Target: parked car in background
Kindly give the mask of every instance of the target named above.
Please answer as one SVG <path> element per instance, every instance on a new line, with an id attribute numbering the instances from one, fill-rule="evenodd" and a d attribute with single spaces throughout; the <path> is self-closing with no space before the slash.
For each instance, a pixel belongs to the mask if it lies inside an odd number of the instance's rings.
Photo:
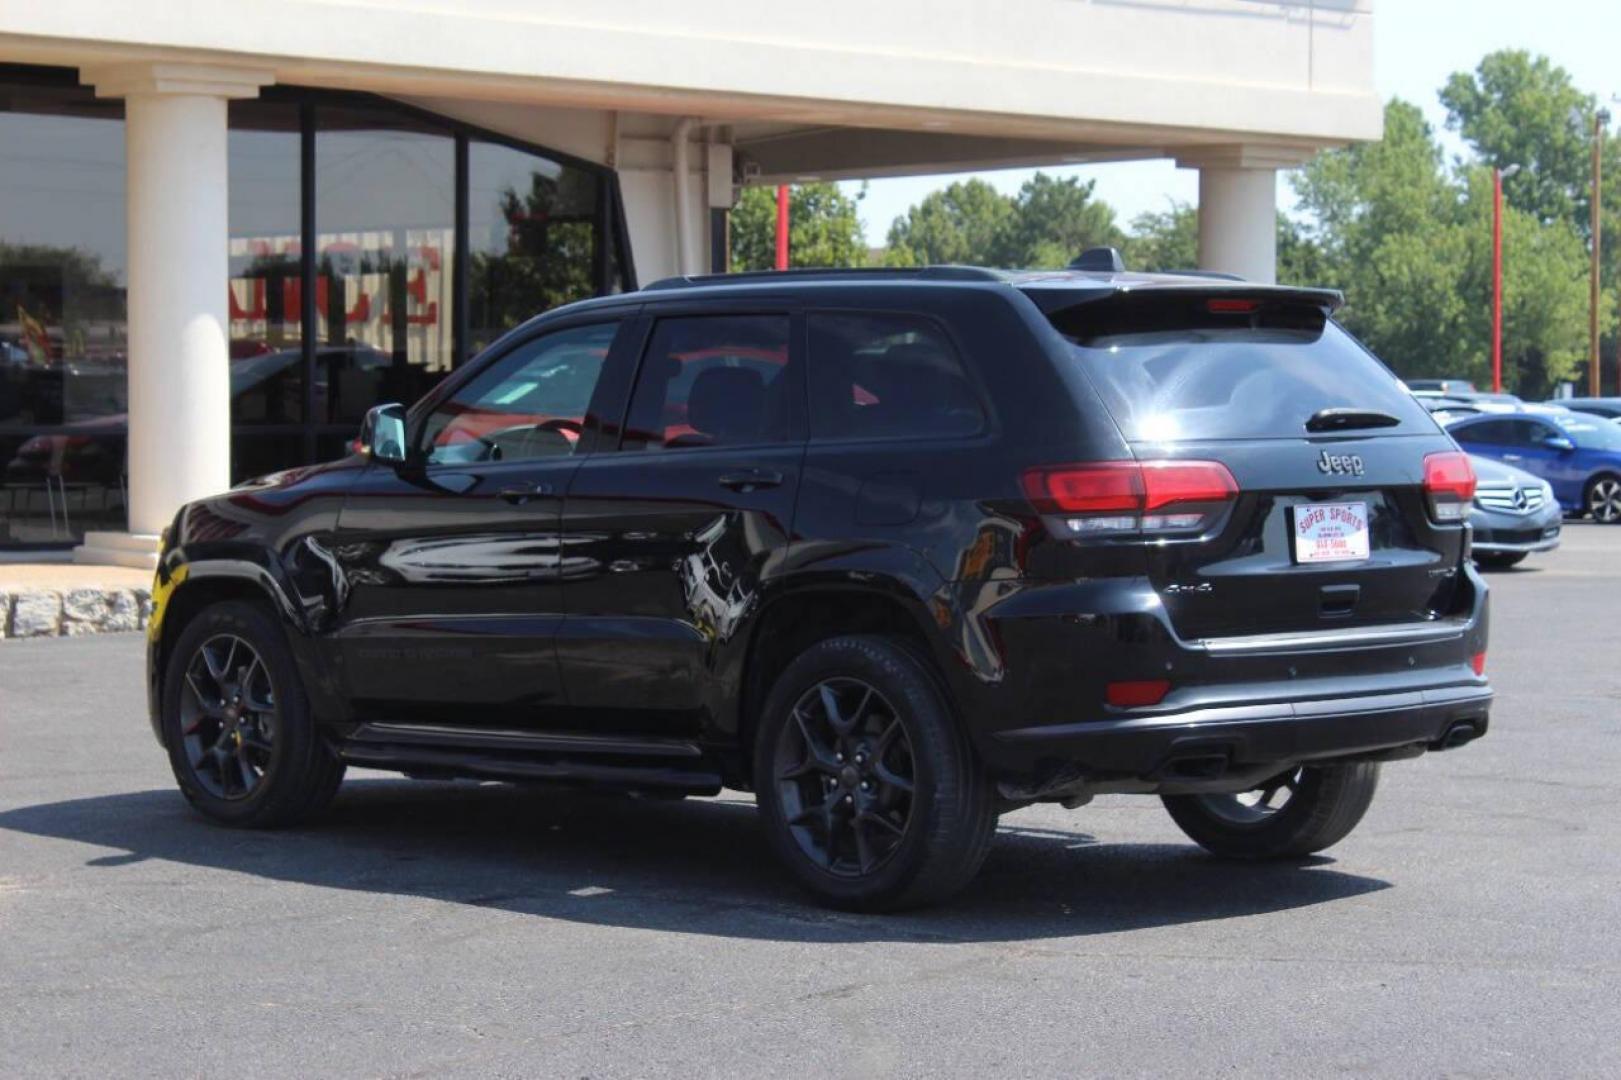
<path id="1" fill-rule="evenodd" d="M 1425 391 L 1446 394 L 1462 393 L 1466 394 L 1476 392 L 1472 381 L 1461 379 L 1429 378 L 1404 379 L 1406 387 L 1415 392 Z"/>
<path id="2" fill-rule="evenodd" d="M 1621 397 L 1582 397 L 1548 401 L 1548 405 L 1561 407 L 1567 410 L 1609 419 L 1621 419 Z"/>
<path id="3" fill-rule="evenodd" d="M 1425 393 L 1414 396 L 1439 424 L 1446 426 L 1459 419 L 1480 414 L 1483 410 L 1460 398 Z"/>
<path id="4" fill-rule="evenodd" d="M 1547 481 L 1564 511 L 1576 515 L 1587 515 L 1606 525 L 1621 521 L 1621 427 L 1594 416 L 1522 413 L 1513 415 L 1482 415 L 1459 420 L 1447 426 L 1448 432 L 1471 454 L 1507 463 Z"/>
<path id="5" fill-rule="evenodd" d="M 1549 551 L 1559 545 L 1563 512 L 1550 484 L 1538 476 L 1484 456 L 1474 455 L 1471 460 L 1478 481 L 1469 519 L 1473 530 L 1472 555 L 1478 565 L 1490 568 L 1505 568 L 1518 564 L 1532 553 Z"/>
<path id="6" fill-rule="evenodd" d="M 1415 398 L 1433 411 L 1439 408 L 1468 408 L 1478 412 L 1511 412 L 1523 410 L 1526 406 L 1520 398 L 1512 394 L 1463 391 L 1444 392 L 1425 390 L 1418 390 L 1413 392 Z"/>

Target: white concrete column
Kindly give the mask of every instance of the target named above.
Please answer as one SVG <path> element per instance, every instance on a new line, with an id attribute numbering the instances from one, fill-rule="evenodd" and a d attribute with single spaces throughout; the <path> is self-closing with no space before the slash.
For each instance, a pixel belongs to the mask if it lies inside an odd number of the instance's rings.
<path id="1" fill-rule="evenodd" d="M 1268 169 L 1202 167 L 1199 172 L 1199 268 L 1236 274 L 1250 281 L 1273 283 L 1276 279 L 1276 170 Z"/>
<path id="2" fill-rule="evenodd" d="M 1199 268 L 1233 274 L 1254 282 L 1273 283 L 1276 279 L 1277 170 L 1301 165 L 1312 156 L 1313 150 L 1292 147 L 1243 145 L 1204 148 L 1177 156 L 1177 165 L 1199 169 Z"/>
<path id="3" fill-rule="evenodd" d="M 157 536 L 184 502 L 227 489 L 230 472 L 230 410 L 227 291 L 228 273 L 227 100 L 255 95 L 271 79 L 268 73 L 179 64 L 140 64 L 85 71 L 100 96 L 125 97 L 127 224 L 129 534 L 92 533 L 75 553 L 76 561 L 155 566 Z"/>

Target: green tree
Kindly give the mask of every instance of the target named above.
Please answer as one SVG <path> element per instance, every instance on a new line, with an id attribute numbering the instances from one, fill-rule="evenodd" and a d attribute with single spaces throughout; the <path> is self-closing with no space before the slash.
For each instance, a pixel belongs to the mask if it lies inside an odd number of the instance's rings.
<path id="1" fill-rule="evenodd" d="M 789 262 L 791 267 L 858 267 L 866 262 L 867 246 L 858 208 L 865 189 L 852 198 L 831 182 L 791 186 L 789 210 Z M 745 188 L 731 214 L 731 267 L 738 271 L 771 269 L 775 266 L 776 196 L 774 187 L 758 186 Z"/>
<path id="2" fill-rule="evenodd" d="M 1129 269 L 1152 272 L 1192 269 L 1198 267 L 1198 210 L 1186 202 L 1173 201 L 1167 210 L 1160 212 L 1147 212 L 1137 215 L 1131 222 L 1132 233 L 1124 240 L 1123 255 Z"/>
<path id="3" fill-rule="evenodd" d="M 1546 222 L 1568 220 L 1584 231 L 1588 223 L 1589 192 L 1588 181 L 1594 99 L 1576 88 L 1567 72 L 1546 58 L 1520 50 L 1503 50 L 1486 55 L 1472 73 L 1454 72 L 1440 91 L 1440 100 L 1447 110 L 1447 126 L 1457 131 L 1487 166 L 1521 165 L 1522 171 L 1504 183 L 1506 200 Z"/>
<path id="4" fill-rule="evenodd" d="M 1524 210 L 1508 206 L 1504 214 L 1503 349 L 1506 388 L 1530 400 L 1548 396 L 1560 381 L 1579 379 L 1587 353 L 1587 259 L 1584 240 L 1569 220 L 1544 221 Z M 1474 166 L 1463 179 L 1467 189 L 1458 227 L 1465 238 L 1466 254 L 1462 263 L 1460 293 L 1470 304 L 1470 327 L 1480 360 L 1477 371 L 1480 382 L 1489 381 L 1490 336 L 1486 314 L 1490 300 L 1492 191 L 1489 170 Z"/>
<path id="5" fill-rule="evenodd" d="M 990 183 L 976 178 L 933 192 L 892 224 L 888 236 L 888 261 L 893 265 L 959 264 L 989 266 L 1007 265 L 1008 243 L 1016 209 L 1014 200 L 998 192 Z"/>
<path id="6" fill-rule="evenodd" d="M 1440 93 L 1448 112 L 1448 127 L 1458 131 L 1483 164 L 1500 166 L 1518 164 L 1522 169 L 1503 183 L 1508 205 L 1528 211 L 1543 223 L 1567 222 L 1586 243 L 1591 231 L 1591 160 L 1596 98 L 1575 86 L 1569 74 L 1545 57 L 1507 49 L 1487 55 L 1473 71 L 1453 74 Z M 1621 138 L 1605 133 L 1601 148 L 1605 176 L 1613 182 L 1605 184 L 1601 222 L 1603 249 L 1601 321 L 1603 367 L 1606 379 L 1618 376 L 1617 302 L 1621 292 L 1621 185 L 1613 181 L 1621 176 Z M 1585 327 L 1587 315 L 1585 307 L 1576 316 Z"/>
<path id="7" fill-rule="evenodd" d="M 996 252 L 998 265 L 1013 267 L 1050 268 L 1065 266 L 1088 247 L 1122 245 L 1124 237 L 1111 206 L 1094 198 L 1095 181 L 1082 181 L 1077 177 L 1060 178 L 1039 172 L 1023 185 L 1013 201 L 1013 217 L 1006 223 L 1004 235 Z"/>
<path id="8" fill-rule="evenodd" d="M 1294 188 L 1313 225 L 1301 235 L 1315 247 L 1319 280 L 1342 287 L 1348 299 L 1342 317 L 1348 327 L 1401 374 L 1467 376 L 1482 384 L 1489 379 L 1491 251 L 1491 192 L 1489 172 L 1481 167 L 1447 170 L 1433 133 L 1415 106 L 1394 99 L 1386 108 L 1383 140 L 1321 155 L 1295 177 Z M 1541 395 L 1570 374 L 1581 353 L 1583 289 L 1582 240 L 1567 219 L 1544 221 L 1535 213 L 1510 206 L 1505 213 L 1505 385 L 1525 395 Z"/>
<path id="9" fill-rule="evenodd" d="M 1312 286 L 1332 285 L 1334 269 L 1309 228 L 1280 212 L 1277 217 L 1276 280 L 1281 284 Z"/>
<path id="10" fill-rule="evenodd" d="M 1469 308 L 1460 291 L 1465 238 L 1456 230 L 1457 193 L 1450 187 L 1433 131 L 1415 106 L 1395 99 L 1386 107 L 1384 139 L 1320 155 L 1292 179 L 1301 206 L 1313 223 L 1310 236 L 1319 250 L 1327 283 L 1340 286 L 1348 296 L 1343 321 L 1401 374 L 1478 375 L 1478 334 L 1470 335 Z"/>

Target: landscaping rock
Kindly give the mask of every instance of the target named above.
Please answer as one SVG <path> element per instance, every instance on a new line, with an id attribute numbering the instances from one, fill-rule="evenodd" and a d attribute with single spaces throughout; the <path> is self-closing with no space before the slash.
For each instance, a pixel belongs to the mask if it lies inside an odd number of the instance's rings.
<path id="1" fill-rule="evenodd" d="M 63 601 L 60 594 L 50 591 L 18 593 L 12 600 L 8 637 L 19 638 L 51 636 L 60 633 L 63 611 Z"/>

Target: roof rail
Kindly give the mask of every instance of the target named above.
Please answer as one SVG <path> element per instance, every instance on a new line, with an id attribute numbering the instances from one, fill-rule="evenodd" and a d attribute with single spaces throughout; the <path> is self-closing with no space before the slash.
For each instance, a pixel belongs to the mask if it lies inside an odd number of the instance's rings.
<path id="1" fill-rule="evenodd" d="M 978 267 L 951 265 L 934 265 L 923 267 L 866 267 L 802 269 L 737 272 L 667 277 L 642 286 L 643 291 L 682 289 L 715 285 L 827 280 L 900 280 L 994 282 L 1006 280 L 1005 275 L 997 271 Z"/>

